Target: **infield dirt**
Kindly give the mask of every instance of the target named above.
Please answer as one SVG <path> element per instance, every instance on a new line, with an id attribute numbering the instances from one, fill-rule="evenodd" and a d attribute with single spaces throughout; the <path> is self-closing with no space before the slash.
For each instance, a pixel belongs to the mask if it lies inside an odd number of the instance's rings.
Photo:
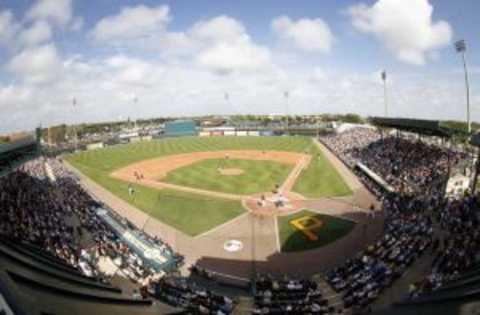
<path id="1" fill-rule="evenodd" d="M 160 189 L 166 188 L 216 197 L 235 200 L 240 200 L 246 196 L 219 192 L 211 191 L 167 183 L 160 181 L 170 172 L 176 169 L 187 166 L 199 161 L 209 159 L 236 159 L 251 160 L 274 161 L 291 165 L 295 165 L 297 170 L 300 165 L 302 169 L 308 166 L 311 159 L 310 155 L 301 153 L 278 151 L 242 150 L 229 150 L 224 151 L 198 152 L 174 155 L 137 162 L 115 171 L 110 175 L 114 178 L 129 182 L 134 182 L 151 188 Z M 290 175 L 286 182 L 289 190 L 292 186 L 299 174 L 298 171 L 294 176 Z"/>

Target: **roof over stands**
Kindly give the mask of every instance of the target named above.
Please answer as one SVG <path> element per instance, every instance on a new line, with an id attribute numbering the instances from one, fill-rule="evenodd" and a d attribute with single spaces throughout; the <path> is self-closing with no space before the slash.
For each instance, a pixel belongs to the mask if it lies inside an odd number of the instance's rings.
<path id="1" fill-rule="evenodd" d="M 424 135 L 443 137 L 451 137 L 455 133 L 461 132 L 452 129 L 443 127 L 440 121 L 436 120 L 406 119 L 408 118 L 390 118 L 374 117 L 370 119 L 371 123 L 379 127 L 390 128 L 394 128 L 399 130 L 411 132 Z"/>
<path id="2" fill-rule="evenodd" d="M 106 314 L 129 315 L 183 314 L 183 311 L 160 302 L 147 299 L 136 299 L 118 289 L 91 278 L 86 277 L 75 269 L 54 257 L 35 250 L 25 244 L 0 238 L 0 315 L 6 309 L 6 314 L 25 315 L 44 315 L 48 314 L 63 315 Z"/>
<path id="3" fill-rule="evenodd" d="M 39 147 L 37 142 L 34 137 L 30 136 L 11 143 L 5 144 L 0 144 L 0 177 L 9 170 L 35 156 L 38 152 Z"/>
<path id="4" fill-rule="evenodd" d="M 453 300 L 438 301 L 434 303 L 399 305 L 395 305 L 389 308 L 373 313 L 373 315 L 449 315 L 465 315 L 478 314 L 480 311 L 480 302 L 477 295 L 476 297 L 460 298 Z"/>
<path id="5" fill-rule="evenodd" d="M 470 140 L 470 144 L 477 147 L 480 147 L 480 132 L 473 134 Z"/>

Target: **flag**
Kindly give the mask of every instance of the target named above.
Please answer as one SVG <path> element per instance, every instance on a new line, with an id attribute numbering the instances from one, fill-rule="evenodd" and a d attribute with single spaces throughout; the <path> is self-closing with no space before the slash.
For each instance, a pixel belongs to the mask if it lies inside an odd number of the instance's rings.
<path id="1" fill-rule="evenodd" d="M 381 77 L 384 82 L 386 79 L 386 75 L 387 77 L 385 69 L 383 72 L 382 70 Z"/>
<path id="2" fill-rule="evenodd" d="M 73 107 L 75 107 L 77 103 L 76 98 L 73 98 L 72 103 Z"/>

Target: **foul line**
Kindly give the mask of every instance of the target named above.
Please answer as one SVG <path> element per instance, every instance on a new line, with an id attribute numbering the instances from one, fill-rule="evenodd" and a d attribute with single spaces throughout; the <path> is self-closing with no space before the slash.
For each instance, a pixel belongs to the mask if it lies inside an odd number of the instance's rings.
<path id="1" fill-rule="evenodd" d="M 196 239 L 205 236 L 218 230 L 219 229 L 224 227 L 250 214 L 250 212 L 246 211 L 246 212 L 226 222 L 211 229 L 201 234 L 194 236 L 193 239 Z"/>
<path id="2" fill-rule="evenodd" d="M 278 217 L 279 216 L 275 215 L 275 221 L 274 219 L 276 234 L 276 242 L 277 250 L 280 254 L 281 250 L 280 243 L 280 238 L 279 234 L 280 232 L 278 226 Z"/>

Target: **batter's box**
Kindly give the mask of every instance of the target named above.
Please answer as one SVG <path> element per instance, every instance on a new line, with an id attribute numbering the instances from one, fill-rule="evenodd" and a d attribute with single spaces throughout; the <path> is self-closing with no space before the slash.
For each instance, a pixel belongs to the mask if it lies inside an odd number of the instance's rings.
<path id="1" fill-rule="evenodd" d="M 318 241 L 318 236 L 312 231 L 319 228 L 323 225 L 322 221 L 313 216 L 307 216 L 309 215 L 292 220 L 288 222 L 296 228 L 296 229 L 300 231 L 310 239 L 308 240 L 314 241 Z"/>

